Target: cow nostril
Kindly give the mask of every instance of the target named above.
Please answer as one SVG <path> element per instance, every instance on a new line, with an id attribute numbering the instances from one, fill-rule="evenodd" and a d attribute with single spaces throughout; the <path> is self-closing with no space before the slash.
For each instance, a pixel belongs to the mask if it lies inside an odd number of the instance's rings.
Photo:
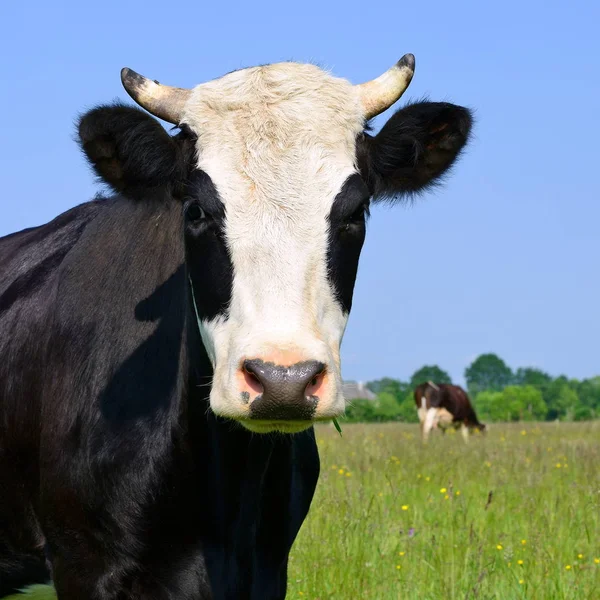
<path id="1" fill-rule="evenodd" d="M 316 374 L 309 382 L 305 390 L 305 396 L 311 397 L 314 396 L 319 396 L 324 383 L 325 375 L 325 368 L 320 373 Z"/>
<path id="2" fill-rule="evenodd" d="M 242 369 L 246 385 L 254 392 L 258 395 L 264 393 L 264 387 L 259 378 L 248 366 L 245 362 Z"/>

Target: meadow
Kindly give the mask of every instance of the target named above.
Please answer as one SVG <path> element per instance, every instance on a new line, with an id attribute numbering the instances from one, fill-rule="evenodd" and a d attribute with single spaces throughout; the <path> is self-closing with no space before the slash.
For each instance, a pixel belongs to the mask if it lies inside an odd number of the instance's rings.
<path id="1" fill-rule="evenodd" d="M 485 599 L 587 600 L 600 598 L 600 421 L 581 423 L 523 423 L 491 425 L 488 435 L 473 435 L 467 445 L 458 432 L 432 436 L 426 448 L 421 444 L 418 424 L 344 425 L 342 438 L 332 426 L 317 427 L 322 472 L 313 505 L 294 546 L 290 561 L 288 598 L 308 600 Z"/>

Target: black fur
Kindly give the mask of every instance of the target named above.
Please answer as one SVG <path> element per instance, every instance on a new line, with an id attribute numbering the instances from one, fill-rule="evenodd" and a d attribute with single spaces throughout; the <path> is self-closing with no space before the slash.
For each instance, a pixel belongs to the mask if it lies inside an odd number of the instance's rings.
<path id="1" fill-rule="evenodd" d="M 328 265 L 329 278 L 336 293 L 337 299 L 345 312 L 350 313 L 359 259 L 366 233 L 366 220 L 370 195 L 369 191 L 361 177 L 357 174 L 348 179 L 334 201 L 329 218 Z"/>
<path id="2" fill-rule="evenodd" d="M 404 196 L 409 196 L 422 192 L 436 185 L 456 160 L 469 140 L 472 124 L 472 115 L 468 109 L 448 103 L 436 103 L 423 101 L 404 106 L 393 115 L 375 136 L 365 133 L 357 143 L 361 172 L 373 194 L 375 200 L 394 199 Z"/>
<path id="3" fill-rule="evenodd" d="M 112 105 L 101 106 L 88 112 L 81 117 L 78 124 L 79 142 L 91 165 L 101 180 L 109 185 L 114 191 L 136 199 L 141 199 L 158 188 L 166 188 L 176 194 L 180 193 L 186 180 L 192 154 L 194 150 L 193 139 L 188 135 L 178 139 L 170 136 L 157 121 L 144 112 L 136 108 L 117 103 Z"/>
<path id="4" fill-rule="evenodd" d="M 233 280 L 233 268 L 226 244 L 224 230 L 225 208 L 210 177 L 202 171 L 194 170 L 191 174 L 186 187 L 186 193 L 184 197 L 186 262 L 189 274 L 194 287 L 196 306 L 200 317 L 209 320 L 220 314 L 226 314 L 231 295 Z M 190 219 L 191 209 L 198 207 L 202 210 L 203 217 L 199 219 Z M 208 281 L 211 285 L 198 285 Z"/>
<path id="5" fill-rule="evenodd" d="M 79 119 L 80 143 L 95 171 L 117 195 L 78 206 L 48 224 L 0 238 L 0 596 L 28 583 L 42 582 L 52 575 L 60 600 L 276 600 L 285 598 L 288 553 L 310 505 L 320 469 L 313 430 L 287 437 L 256 436 L 212 415 L 208 401 L 212 371 L 196 323 L 189 280 L 202 318 L 227 312 L 233 274 L 223 234 L 224 208 L 208 175 L 194 169 L 195 136 L 185 128 L 173 137 L 143 111 L 120 104 L 96 108 Z M 387 196 L 421 190 L 446 170 L 468 137 L 470 118 L 466 110 L 444 104 L 418 104 L 399 111 L 375 138 L 366 134 L 357 147 L 365 185 L 358 176 L 350 179 L 336 200 L 330 216 L 329 271 L 342 306 L 349 311 L 370 194 Z"/>

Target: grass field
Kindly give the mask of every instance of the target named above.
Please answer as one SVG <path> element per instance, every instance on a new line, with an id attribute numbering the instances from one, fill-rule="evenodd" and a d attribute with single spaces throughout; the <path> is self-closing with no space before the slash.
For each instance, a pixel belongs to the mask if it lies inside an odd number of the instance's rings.
<path id="1" fill-rule="evenodd" d="M 494 425 L 486 436 L 476 435 L 465 445 L 460 434 L 434 435 L 425 449 L 421 444 L 418 425 L 344 425 L 342 439 L 333 427 L 320 427 L 317 432 L 322 462 L 321 477 L 312 508 L 292 551 L 288 598 L 357 600 L 442 599 L 600 599 L 600 422 L 576 424 L 559 423 Z"/>

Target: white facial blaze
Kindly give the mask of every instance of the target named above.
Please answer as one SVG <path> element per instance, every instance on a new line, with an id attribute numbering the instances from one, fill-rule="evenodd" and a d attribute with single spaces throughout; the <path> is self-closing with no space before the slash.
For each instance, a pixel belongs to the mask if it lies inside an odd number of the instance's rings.
<path id="1" fill-rule="evenodd" d="M 298 361 L 317 360 L 326 365 L 330 381 L 328 398 L 318 404 L 317 417 L 338 414 L 342 405 L 339 349 L 347 318 L 336 299 L 327 275 L 328 217 L 334 200 L 348 177 L 356 172 L 354 143 L 364 124 L 363 112 L 357 92 L 349 82 L 331 76 L 315 66 L 292 63 L 283 63 L 238 71 L 197 87 L 192 92 L 182 119 L 198 136 L 198 167 L 210 176 L 225 206 L 226 214 L 225 232 L 233 267 L 233 290 L 228 318 L 202 324 L 203 336 L 215 368 L 211 404 L 218 414 L 244 418 L 235 380 L 243 359 L 275 359 L 284 355 Z"/>

